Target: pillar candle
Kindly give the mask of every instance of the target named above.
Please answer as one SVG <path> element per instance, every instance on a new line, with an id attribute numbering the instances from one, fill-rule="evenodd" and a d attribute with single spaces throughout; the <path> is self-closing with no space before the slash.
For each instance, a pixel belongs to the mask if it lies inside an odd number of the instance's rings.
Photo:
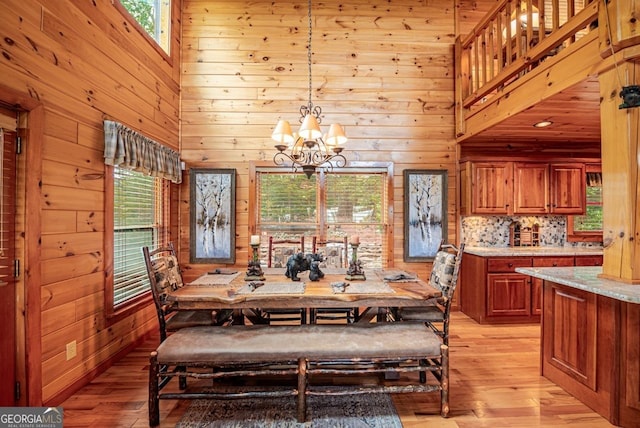
<path id="1" fill-rule="evenodd" d="M 358 235 L 353 235 L 355 236 L 352 236 L 351 240 L 351 244 L 360 244 L 360 240 Z"/>
<path id="2" fill-rule="evenodd" d="M 260 243 L 260 236 L 258 235 L 251 235 L 250 242 L 251 245 L 259 245 Z"/>

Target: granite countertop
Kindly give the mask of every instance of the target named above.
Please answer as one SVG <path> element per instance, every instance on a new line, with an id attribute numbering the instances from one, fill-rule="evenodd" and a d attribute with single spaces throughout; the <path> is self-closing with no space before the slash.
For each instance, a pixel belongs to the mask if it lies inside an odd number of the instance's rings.
<path id="1" fill-rule="evenodd" d="M 549 281 L 601 295 L 625 302 L 640 304 L 640 285 L 636 285 L 600 278 L 597 276 L 602 273 L 602 267 L 548 267 L 546 268 L 515 268 L 516 272 Z"/>
<path id="2" fill-rule="evenodd" d="M 597 256 L 603 254 L 603 249 L 598 247 L 590 248 L 568 247 L 556 247 L 538 246 L 536 247 L 465 247 L 463 252 L 470 254 L 487 257 L 488 256 L 499 257 L 504 256 L 508 257 L 523 256 Z"/>

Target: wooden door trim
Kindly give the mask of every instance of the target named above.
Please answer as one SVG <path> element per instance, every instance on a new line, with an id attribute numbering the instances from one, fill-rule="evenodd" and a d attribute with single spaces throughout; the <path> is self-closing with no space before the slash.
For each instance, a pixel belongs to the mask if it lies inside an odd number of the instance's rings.
<path id="1" fill-rule="evenodd" d="M 23 386 L 23 395 L 19 403 L 25 406 L 42 406 L 41 289 L 40 249 L 41 223 L 41 212 L 42 144 L 44 137 L 45 108 L 43 104 L 26 93 L 17 91 L 0 83 L 0 100 L 5 104 L 28 115 L 28 121 L 19 123 L 17 135 L 22 138 L 24 155 L 18 158 L 18 174 L 22 174 L 24 179 L 18 185 L 18 190 L 24 197 L 25 226 L 24 241 L 24 251 L 22 267 L 22 278 L 18 278 L 18 285 L 22 280 L 22 287 L 17 287 L 17 292 L 21 294 L 22 300 L 19 304 L 24 308 L 22 322 L 18 323 L 16 338 L 18 342 L 18 354 L 24 355 L 24 361 L 15 362 L 21 367 L 18 371 L 17 379 Z M 25 173 L 28 164 L 29 174 Z"/>

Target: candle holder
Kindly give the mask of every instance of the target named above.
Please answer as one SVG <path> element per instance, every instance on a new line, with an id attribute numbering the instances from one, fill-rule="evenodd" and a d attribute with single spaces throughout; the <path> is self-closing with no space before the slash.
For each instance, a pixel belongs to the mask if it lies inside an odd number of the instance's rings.
<path id="1" fill-rule="evenodd" d="M 260 265 L 259 253 L 258 252 L 260 244 L 258 243 L 251 243 L 252 253 L 252 259 L 248 262 L 248 267 L 245 278 L 245 281 L 264 281 L 265 279 L 264 273 Z"/>
<path id="2" fill-rule="evenodd" d="M 351 242 L 350 245 L 352 249 L 352 259 L 349 265 L 345 279 L 350 280 L 366 280 L 364 272 L 361 265 L 361 261 L 358 259 L 357 252 L 360 243 Z"/>

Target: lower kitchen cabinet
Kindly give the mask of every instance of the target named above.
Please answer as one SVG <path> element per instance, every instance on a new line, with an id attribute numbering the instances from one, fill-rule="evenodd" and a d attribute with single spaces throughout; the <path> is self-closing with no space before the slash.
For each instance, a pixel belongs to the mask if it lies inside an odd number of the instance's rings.
<path id="1" fill-rule="evenodd" d="M 548 281 L 544 281 L 544 308 L 541 345 L 542 375 L 555 383 L 593 409 L 613 424 L 625 427 L 640 427 L 640 336 L 637 329 L 640 324 L 640 304 L 629 303 Z"/>
<path id="2" fill-rule="evenodd" d="M 460 309 L 464 313 L 480 323 L 522 323 L 539 322 L 542 311 L 542 280 L 514 272 L 517 267 L 564 267 L 578 265 L 602 265 L 602 256 L 543 256 L 521 257 L 486 257 L 466 253 L 463 258 L 460 274 Z"/>
<path id="3" fill-rule="evenodd" d="M 529 317 L 531 314 L 531 277 L 519 274 L 487 274 L 487 317 Z"/>

